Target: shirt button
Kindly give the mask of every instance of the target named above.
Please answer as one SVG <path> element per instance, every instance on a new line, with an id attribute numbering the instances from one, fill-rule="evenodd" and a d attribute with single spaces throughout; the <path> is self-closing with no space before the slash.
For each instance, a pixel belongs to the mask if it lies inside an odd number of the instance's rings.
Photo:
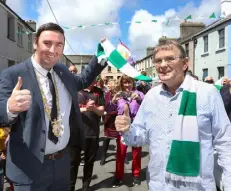
<path id="1" fill-rule="evenodd" d="M 45 152 L 44 149 L 40 149 L 41 152 Z"/>
<path id="2" fill-rule="evenodd" d="M 172 114 L 171 114 L 168 116 L 172 117 Z"/>
<path id="3" fill-rule="evenodd" d="M 45 130 L 42 130 L 42 134 L 45 134 Z"/>

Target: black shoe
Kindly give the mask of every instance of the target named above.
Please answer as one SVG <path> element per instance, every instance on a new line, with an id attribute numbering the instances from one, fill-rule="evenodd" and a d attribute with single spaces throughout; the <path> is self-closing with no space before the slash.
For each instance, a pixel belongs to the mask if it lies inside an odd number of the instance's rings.
<path id="1" fill-rule="evenodd" d="M 113 183 L 112 188 L 116 188 L 120 187 L 123 183 L 122 180 L 118 179 L 115 179 Z"/>
<path id="2" fill-rule="evenodd" d="M 82 189 L 82 191 L 92 191 L 92 188 L 89 186 L 83 186 Z"/>
<path id="3" fill-rule="evenodd" d="M 102 166 L 104 166 L 106 162 L 105 159 L 101 159 L 100 164 Z"/>
<path id="4" fill-rule="evenodd" d="M 137 187 L 141 185 L 141 182 L 140 177 L 133 177 L 133 186 L 137 186 Z"/>
<path id="5" fill-rule="evenodd" d="M 129 162 L 127 158 L 127 155 L 125 159 L 125 164 L 129 164 Z"/>

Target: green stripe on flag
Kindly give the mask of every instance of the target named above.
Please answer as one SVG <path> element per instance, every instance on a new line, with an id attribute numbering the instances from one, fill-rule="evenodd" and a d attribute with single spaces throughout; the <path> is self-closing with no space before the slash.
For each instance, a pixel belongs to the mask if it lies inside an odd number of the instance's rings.
<path id="1" fill-rule="evenodd" d="M 140 75 L 136 77 L 135 78 L 135 79 L 143 81 L 151 82 L 152 80 L 150 77 L 146 76 L 145 76 L 141 74 L 142 75 Z"/>
<path id="2" fill-rule="evenodd" d="M 200 144 L 199 142 L 181 141 L 173 140 L 171 147 L 171 150 L 166 170 L 169 172 L 182 176 L 190 176 L 195 177 L 199 175 L 200 169 Z"/>
<path id="3" fill-rule="evenodd" d="M 196 94 L 195 92 L 191 92 L 184 90 L 182 96 L 182 98 L 180 108 L 178 115 L 191 116 L 195 116 L 197 115 L 196 104 L 195 105 L 196 101 Z"/>
<path id="4" fill-rule="evenodd" d="M 112 51 L 108 58 L 109 61 L 118 69 L 122 68 L 127 62 L 120 54 L 117 50 L 113 50 L 115 51 Z"/>

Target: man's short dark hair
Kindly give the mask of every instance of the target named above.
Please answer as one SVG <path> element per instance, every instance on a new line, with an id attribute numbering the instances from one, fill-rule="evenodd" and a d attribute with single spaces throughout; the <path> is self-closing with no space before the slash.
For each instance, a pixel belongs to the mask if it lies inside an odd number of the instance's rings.
<path id="1" fill-rule="evenodd" d="M 141 71 L 141 74 L 145 76 L 147 76 L 147 72 L 145 71 Z"/>
<path id="2" fill-rule="evenodd" d="M 36 40 L 37 42 L 42 32 L 47 31 L 53 31 L 58 32 L 64 35 L 64 30 L 57 24 L 53 23 L 49 22 L 51 23 L 47 23 L 42 25 L 38 28 L 35 38 L 36 36 Z"/>

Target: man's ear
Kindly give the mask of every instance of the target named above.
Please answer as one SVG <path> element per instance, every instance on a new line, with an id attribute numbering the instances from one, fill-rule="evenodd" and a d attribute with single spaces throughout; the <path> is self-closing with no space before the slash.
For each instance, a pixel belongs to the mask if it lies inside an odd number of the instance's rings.
<path id="1" fill-rule="evenodd" d="M 184 58 L 184 59 L 183 63 L 184 61 L 183 70 L 186 71 L 189 67 L 189 58 L 188 57 Z"/>
<path id="2" fill-rule="evenodd" d="M 35 37 L 33 43 L 33 47 L 35 51 L 37 48 L 38 43 L 38 39 L 39 38 Z"/>

